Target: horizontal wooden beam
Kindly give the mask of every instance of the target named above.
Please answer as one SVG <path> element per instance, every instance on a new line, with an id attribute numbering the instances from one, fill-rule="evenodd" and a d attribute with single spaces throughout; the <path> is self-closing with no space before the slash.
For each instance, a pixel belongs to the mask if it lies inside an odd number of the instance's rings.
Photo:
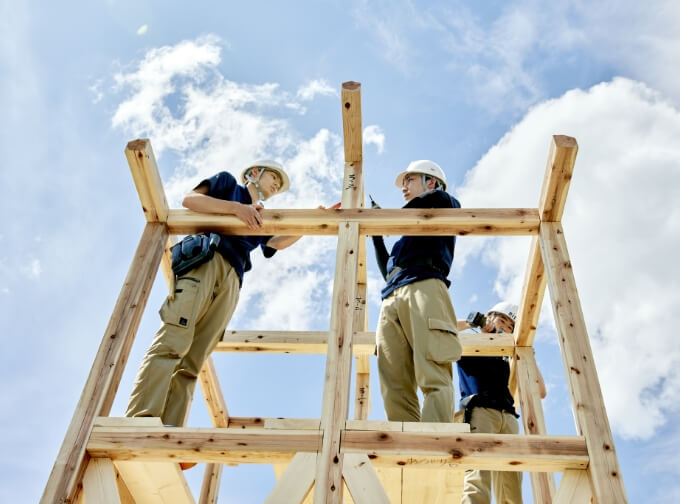
<path id="1" fill-rule="evenodd" d="M 204 231 L 220 232 L 237 235 L 337 235 L 339 223 L 349 221 L 358 221 L 360 234 L 368 235 L 533 235 L 538 233 L 538 208 L 474 209 L 357 209 L 312 209 L 262 210 L 263 226 L 260 230 L 253 231 L 234 216 L 203 214 L 187 210 L 171 209 L 168 214 L 168 226 L 171 234 L 187 234 Z"/>
<path id="2" fill-rule="evenodd" d="M 278 430 L 256 429 L 242 430 L 211 428 L 124 427 L 95 426 L 86 449 L 91 457 L 108 457 L 115 460 L 180 461 L 188 462 L 237 463 L 287 463 L 296 452 L 317 452 L 321 445 L 322 432 L 312 430 Z"/>
<path id="3" fill-rule="evenodd" d="M 345 430 L 342 437 L 342 451 L 346 453 L 367 453 L 375 467 L 397 467 L 410 466 L 428 468 L 435 466 L 446 466 L 451 468 L 511 471 L 528 471 L 553 472 L 568 469 L 582 469 L 588 466 L 589 459 L 584 438 L 574 436 L 534 436 L 470 433 L 450 433 L 396 432 Z"/>
<path id="4" fill-rule="evenodd" d="M 249 331 L 227 330 L 214 351 L 227 352 L 293 353 L 302 354 L 321 354 L 327 351 L 328 331 Z M 512 334 L 468 333 L 459 333 L 459 339 L 463 348 L 463 355 L 470 356 L 511 356 L 514 352 L 514 339 Z M 353 353 L 357 355 L 373 355 L 375 346 L 375 332 L 362 332 L 354 333 L 353 340 Z"/>
<path id="5" fill-rule="evenodd" d="M 442 433 L 342 430 L 341 451 L 345 453 L 367 453 L 375 467 L 399 467 L 406 466 L 421 467 L 444 466 L 464 469 L 477 468 L 490 470 L 535 471 L 559 472 L 568 469 L 585 469 L 589 461 L 583 437 L 573 436 L 537 436 L 455 433 Z M 208 462 L 219 463 L 288 463 L 296 452 L 316 452 L 321 444 L 322 432 L 317 430 L 233 429 L 203 428 L 125 427 L 95 426 L 87 446 L 88 453 L 94 457 L 106 457 L 116 460 Z"/>

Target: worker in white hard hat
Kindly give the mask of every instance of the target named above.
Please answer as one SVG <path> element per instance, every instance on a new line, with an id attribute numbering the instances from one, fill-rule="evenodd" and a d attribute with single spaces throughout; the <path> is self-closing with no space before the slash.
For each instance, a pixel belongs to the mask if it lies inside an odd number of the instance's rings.
<path id="1" fill-rule="evenodd" d="M 451 422 L 453 418 L 453 397 L 452 364 L 461 356 L 461 346 L 458 340 L 456 316 L 447 290 L 450 285 L 448 277 L 454 254 L 455 236 L 404 236 L 399 239 L 388 254 L 382 236 L 373 237 L 378 265 L 387 283 L 381 292 L 382 305 L 376 333 L 378 369 L 384 406 L 389 421 Z M 458 200 L 446 192 L 447 183 L 443 170 L 434 161 L 421 160 L 413 162 L 397 176 L 395 183 L 401 190 L 406 203 L 403 208 L 461 208 Z M 417 393 L 419 387 L 423 394 L 422 412 Z"/>
<path id="2" fill-rule="evenodd" d="M 507 357 L 474 357 L 464 356 L 457 363 L 461 400 L 461 421 L 470 424 L 471 433 L 512 434 L 519 434 L 518 414 L 515 409 L 514 400 L 508 386 L 510 371 L 509 363 Z M 461 504 L 491 504 L 492 488 L 496 503 L 522 504 L 522 472 L 468 470 L 465 474 Z M 477 313 L 471 313 L 467 320 L 458 320 L 459 330 L 478 327 L 483 333 L 513 333 L 517 316 L 518 306 L 503 300 L 494 306 L 484 315 Z M 539 371 L 538 375 L 540 396 L 545 398 L 546 392 L 542 377 Z"/>
<path id="3" fill-rule="evenodd" d="M 160 310 L 162 325 L 144 357 L 135 381 L 126 416 L 145 416 L 160 417 L 164 425 L 175 426 L 185 425 L 198 374 L 204 362 L 214 349 L 235 310 L 244 274 L 251 269 L 250 252 L 259 246 L 266 258 L 296 242 L 300 236 L 243 236 L 207 233 L 188 237 L 173 248 L 173 269 L 177 277 L 174 291 L 168 297 Z M 247 166 L 241 175 L 242 186 L 229 172 L 224 171 L 204 180 L 184 197 L 183 206 L 196 212 L 235 216 L 253 230 L 261 229 L 262 225 L 261 209 L 263 201 L 288 189 L 290 185 L 286 172 L 277 161 L 261 160 Z"/>

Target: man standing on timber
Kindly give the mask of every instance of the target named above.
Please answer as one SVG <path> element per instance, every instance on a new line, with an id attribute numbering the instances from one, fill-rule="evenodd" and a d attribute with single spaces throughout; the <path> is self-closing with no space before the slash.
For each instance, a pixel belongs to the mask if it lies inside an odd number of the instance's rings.
<path id="1" fill-rule="evenodd" d="M 144 358 L 137 375 L 125 416 L 160 417 L 164 425 L 183 426 L 186 421 L 198 374 L 222 335 L 236 307 L 244 273 L 251 269 L 250 252 L 260 245 L 265 257 L 272 257 L 276 251 L 288 247 L 298 240 L 300 236 L 251 236 L 219 235 L 210 233 L 210 245 L 217 253 L 208 253 L 208 259 L 200 255 L 201 247 L 193 241 L 181 251 L 185 267 L 175 264 L 173 252 L 173 269 L 177 275 L 176 287 L 159 310 L 162 324 Z M 289 188 L 289 178 L 279 163 L 269 160 L 261 160 L 246 168 L 241 175 L 242 186 L 229 172 L 223 172 L 204 180 L 183 199 L 182 206 L 197 212 L 236 216 L 253 231 L 262 227 L 262 201 Z M 202 238 L 208 240 L 205 235 L 191 235 L 189 239 Z"/>
<path id="2" fill-rule="evenodd" d="M 519 434 L 519 427 L 513 398 L 508 386 L 510 367 L 506 357 L 469 357 L 465 356 L 458 361 L 458 374 L 461 391 L 461 407 L 464 411 L 463 422 L 470 424 L 470 429 L 472 433 Z M 522 472 L 467 470 L 465 476 L 461 504 L 490 504 L 492 485 L 496 503 L 501 504 L 522 504 L 521 480 Z M 513 333 L 518 306 L 507 302 L 500 302 L 490 309 L 484 317 L 478 314 L 480 321 L 471 322 L 459 320 L 457 325 L 460 330 L 480 326 L 483 333 Z M 545 398 L 546 392 L 542 377 L 539 371 L 538 376 L 541 398 Z"/>
<path id="3" fill-rule="evenodd" d="M 447 280 L 454 254 L 455 236 L 403 236 L 396 242 L 389 256 L 381 235 L 373 238 L 378 264 L 387 283 L 381 292 L 382 305 L 377 328 L 377 358 L 381 390 L 388 421 L 452 422 L 453 418 L 453 399 L 452 362 L 458 360 L 461 354 L 461 346 L 458 340 L 456 316 L 447 290 L 451 282 Z M 403 208 L 461 208 L 458 200 L 446 192 L 446 180 L 444 172 L 435 162 L 420 159 L 409 164 L 408 168 L 397 176 L 395 183 L 401 190 L 406 203 Z M 418 386 L 424 395 L 422 414 L 417 395 Z"/>

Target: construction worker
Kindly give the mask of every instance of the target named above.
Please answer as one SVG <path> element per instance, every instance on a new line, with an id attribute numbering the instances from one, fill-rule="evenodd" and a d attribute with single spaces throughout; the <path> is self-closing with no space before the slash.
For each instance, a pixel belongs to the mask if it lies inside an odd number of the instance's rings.
<path id="1" fill-rule="evenodd" d="M 510 370 L 507 358 L 501 357 L 470 357 L 464 356 L 457 363 L 461 399 L 460 403 L 463 415 L 462 421 L 469 423 L 471 432 L 502 434 L 519 434 L 518 415 L 514 407 L 514 400 L 508 386 Z M 461 504 L 491 504 L 491 487 L 497 504 L 522 504 L 521 484 L 522 472 L 467 470 L 465 476 Z M 508 302 L 500 302 L 491 308 L 484 317 L 479 314 L 476 320 L 472 316 L 465 320 L 458 320 L 458 329 L 462 330 L 477 326 L 485 333 L 513 333 L 518 307 Z M 539 387 L 542 399 L 547 394 L 539 371 Z"/>
<path id="2" fill-rule="evenodd" d="M 300 236 L 243 236 L 210 234 L 210 241 L 215 251 L 211 258 L 199 256 L 201 246 L 191 247 L 175 269 L 173 249 L 173 270 L 181 271 L 181 262 L 190 263 L 190 269 L 177 275 L 176 286 L 159 310 L 162 324 L 143 359 L 134 384 L 126 415 L 159 417 L 166 426 L 184 426 L 200 369 L 221 337 L 236 307 L 244 273 L 251 269 L 250 252 L 260 245 L 265 257 L 272 257 L 274 253 L 295 243 Z M 290 184 L 288 176 L 280 164 L 271 160 L 260 160 L 243 170 L 241 177 L 242 185 L 227 171 L 204 180 L 184 197 L 183 206 L 197 212 L 235 216 L 253 230 L 261 229 L 263 201 L 288 189 Z M 186 239 L 202 238 L 202 235 L 192 235 Z"/>
<path id="3" fill-rule="evenodd" d="M 404 236 L 399 239 L 388 254 L 382 237 L 377 236 L 373 238 L 378 265 L 387 283 L 381 292 L 382 304 L 376 335 L 378 369 L 384 405 L 388 421 L 452 422 L 453 418 L 453 396 L 452 363 L 461 356 L 461 346 L 457 337 L 456 316 L 447 290 L 451 282 L 447 280 L 454 254 L 455 236 Z M 446 192 L 446 177 L 440 166 L 428 159 L 413 162 L 396 177 L 395 185 L 401 190 L 406 203 L 403 208 L 461 208 L 458 200 Z M 417 394 L 418 386 L 423 394 L 422 414 Z"/>

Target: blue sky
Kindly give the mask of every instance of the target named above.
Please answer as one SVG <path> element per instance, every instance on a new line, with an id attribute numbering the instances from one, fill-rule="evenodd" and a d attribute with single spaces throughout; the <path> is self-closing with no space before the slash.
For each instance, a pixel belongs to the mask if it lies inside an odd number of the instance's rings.
<path id="1" fill-rule="evenodd" d="M 366 189 L 384 207 L 401 207 L 400 193 L 393 185 L 394 175 L 414 159 L 432 158 L 446 170 L 451 191 L 465 207 L 531 207 L 537 205 L 551 134 L 576 136 L 580 147 L 563 222 L 629 500 L 642 503 L 680 501 L 680 431 L 673 419 L 678 412 L 680 348 L 675 342 L 680 294 L 676 252 L 680 243 L 680 73 L 675 69 L 680 56 L 680 6 L 670 1 L 483 2 L 334 1 L 171 4 L 167 2 L 0 2 L 0 188 L 0 315 L 4 323 L 0 361 L 2 450 L 0 502 L 35 502 L 39 498 L 82 389 L 145 222 L 122 149 L 130 139 L 150 137 L 171 206 L 199 179 L 225 169 L 236 173 L 249 161 L 260 156 L 279 158 L 290 171 L 293 190 L 270 201 L 269 207 L 305 208 L 339 201 L 342 168 L 341 81 L 361 81 Z M 230 329 L 322 330 L 327 328 L 336 239 L 307 237 L 267 262 L 257 252 Z M 319 417 L 325 361 L 322 356 L 214 355 L 230 414 L 237 416 Z M 487 309 L 499 299 L 518 299 L 528 252 L 528 238 L 465 238 L 458 241 L 451 294 L 458 316 Z M 550 309 L 546 304 L 534 347 L 550 393 L 543 403 L 549 434 L 575 433 Z M 261 502 L 274 481 L 271 467 L 225 467 L 220 502 Z M 138 364 L 158 325 L 157 310 L 167 292 L 160 275 L 155 285 L 111 414 L 122 416 Z M 372 331 L 379 308 L 379 276 L 369 248 L 369 310 Z M 199 391 L 189 425 L 210 425 Z M 373 380 L 371 418 L 384 419 L 377 383 Z M 200 488 L 201 469 L 186 472 L 193 488 Z"/>

